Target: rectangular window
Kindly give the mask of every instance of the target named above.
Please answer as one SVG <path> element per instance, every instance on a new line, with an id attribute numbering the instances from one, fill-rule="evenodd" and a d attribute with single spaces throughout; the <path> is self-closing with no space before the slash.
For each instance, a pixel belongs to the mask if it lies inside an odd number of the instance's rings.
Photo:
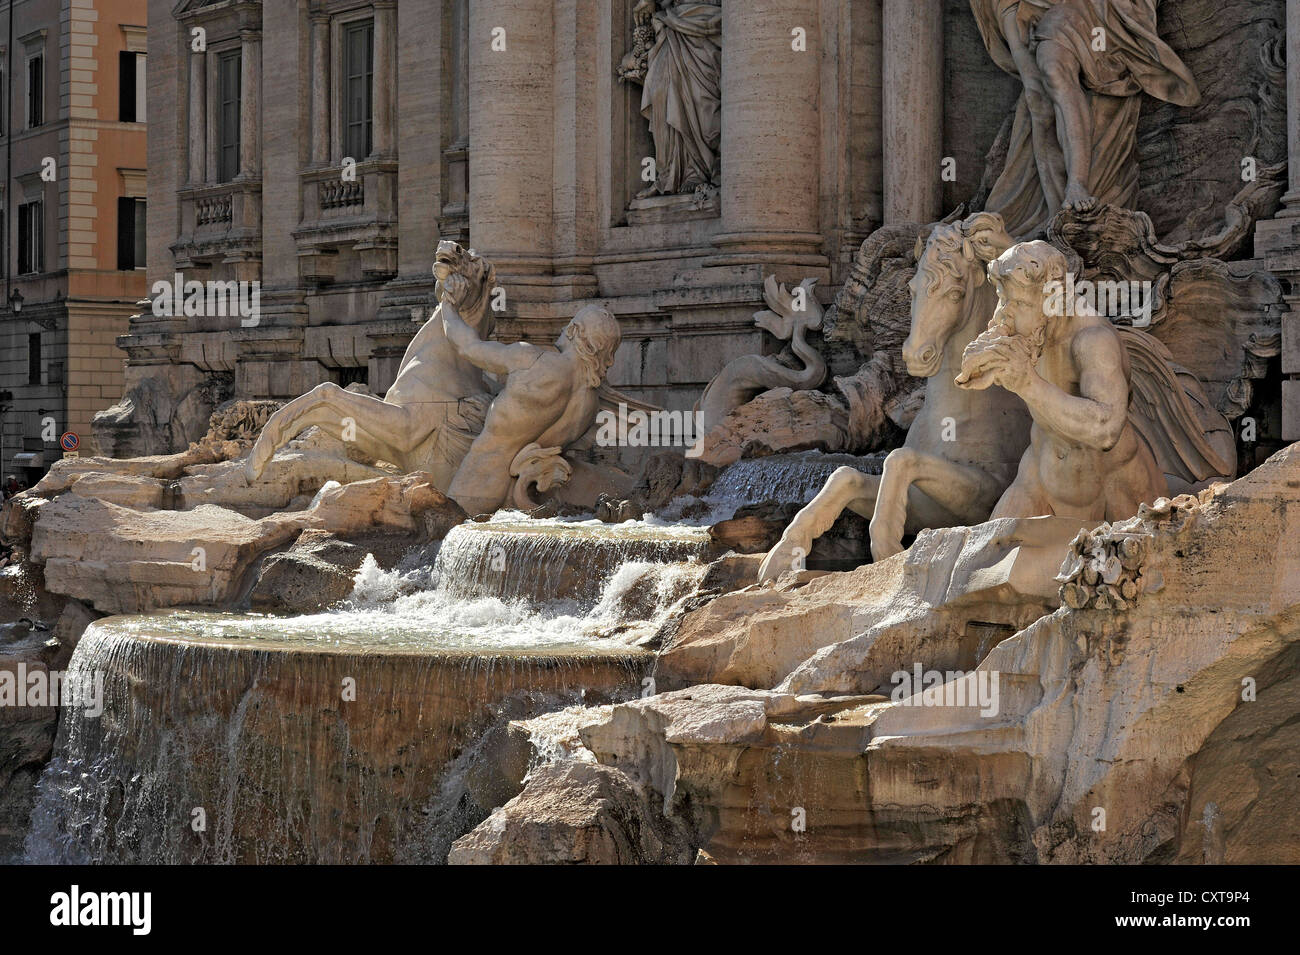
<path id="1" fill-rule="evenodd" d="M 145 122 L 144 98 L 145 92 L 145 54 L 130 52 L 120 52 L 119 57 L 119 120 L 123 122 Z"/>
<path id="2" fill-rule="evenodd" d="M 145 53 L 136 53 L 135 58 L 136 82 L 135 91 L 136 109 L 136 121 L 142 123 L 147 121 L 146 108 L 146 72 L 147 58 Z"/>
<path id="3" fill-rule="evenodd" d="M 42 369 L 42 337 L 40 333 L 33 333 L 28 335 L 28 385 L 41 385 Z"/>
<path id="4" fill-rule="evenodd" d="M 38 273 L 44 271 L 43 246 L 43 202 L 39 200 L 18 205 L 18 234 L 17 245 L 18 259 L 17 270 L 19 274 Z"/>
<path id="5" fill-rule="evenodd" d="M 222 55 L 218 61 L 218 182 L 230 182 L 239 173 L 240 143 L 241 56 L 238 51 Z"/>
<path id="6" fill-rule="evenodd" d="M 43 55 L 38 54 L 27 59 L 27 128 L 37 127 L 44 123 L 44 86 Z"/>
<path id="7" fill-rule="evenodd" d="M 146 262 L 145 258 L 146 218 L 146 200 L 129 197 L 119 197 L 118 202 L 118 231 L 117 236 L 118 270 L 128 270 L 145 267 Z"/>
<path id="8" fill-rule="evenodd" d="M 343 147 L 345 155 L 359 161 L 368 156 L 372 149 L 373 55 L 373 20 L 366 20 L 345 25 L 343 40 Z"/>

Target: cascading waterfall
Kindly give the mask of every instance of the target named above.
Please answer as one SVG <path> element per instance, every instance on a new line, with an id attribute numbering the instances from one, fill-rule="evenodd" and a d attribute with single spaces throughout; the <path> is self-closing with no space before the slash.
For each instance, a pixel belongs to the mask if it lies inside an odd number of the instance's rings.
<path id="1" fill-rule="evenodd" d="M 763 504 L 807 504 L 819 492 L 837 468 L 847 466 L 872 474 L 881 474 L 885 454 L 858 455 L 805 451 L 744 459 L 724 467 L 702 499 L 689 496 L 678 497 L 652 518 L 669 528 L 684 520 L 706 526 L 731 519 L 741 507 Z"/>
<path id="2" fill-rule="evenodd" d="M 54 758 L 43 777 L 26 850 L 29 862 L 283 863 L 395 861 L 407 845 L 427 840 L 420 811 L 438 791 L 444 765 L 485 730 L 504 707 L 525 714 L 534 705 L 583 696 L 599 701 L 637 683 L 646 657 L 626 648 L 540 653 L 495 653 L 340 650 L 307 651 L 288 644 L 203 642 L 142 634 L 110 623 L 92 625 L 73 657 L 73 677 L 104 674 L 104 714 L 96 719 L 76 710 L 64 712 Z"/>
<path id="3" fill-rule="evenodd" d="M 708 494 L 710 500 L 733 502 L 738 506 L 772 502 L 808 503 L 818 493 L 837 468 L 850 466 L 867 473 L 880 474 L 884 455 L 860 456 L 814 452 L 804 452 L 744 459 L 726 467 L 715 481 Z"/>
<path id="4" fill-rule="evenodd" d="M 455 528 L 432 567 L 405 574 L 383 571 L 368 559 L 350 604 L 330 613 L 290 618 L 180 611 L 100 620 L 88 628 L 72 657 L 70 679 L 103 677 L 103 715 L 63 710 L 54 755 L 41 781 L 25 855 L 30 862 L 218 862 L 247 863 L 443 861 L 450 842 L 508 797 L 517 780 L 493 761 L 473 758 L 491 733 L 499 743 L 505 722 L 577 703 L 601 703 L 634 695 L 653 657 L 633 644 L 654 632 L 701 580 L 708 540 L 702 529 L 503 519 Z"/>
<path id="5" fill-rule="evenodd" d="M 559 600 L 575 600 L 586 607 L 597 599 L 616 570 L 632 561 L 644 565 L 676 563 L 701 558 L 710 545 L 704 528 L 658 526 L 642 522 L 609 525 L 594 521 L 570 522 L 507 517 L 488 522 L 454 527 L 440 549 L 435 569 L 445 594 L 461 598 L 493 597 L 542 603 Z"/>

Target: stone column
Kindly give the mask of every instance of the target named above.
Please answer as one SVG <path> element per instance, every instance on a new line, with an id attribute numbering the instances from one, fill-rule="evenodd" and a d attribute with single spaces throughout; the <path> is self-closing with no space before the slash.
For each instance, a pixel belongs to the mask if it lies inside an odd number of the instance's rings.
<path id="1" fill-rule="evenodd" d="M 884 0 L 883 45 L 884 100 L 884 202 L 885 224 L 913 221 L 927 223 L 941 217 L 942 191 L 941 173 L 943 116 L 943 0 Z"/>
<path id="2" fill-rule="evenodd" d="M 241 45 L 240 178 L 251 179 L 260 177 L 261 166 L 260 123 L 261 117 L 260 84 L 262 70 L 260 33 L 245 29 L 241 34 Z"/>
<path id="3" fill-rule="evenodd" d="M 1300 0 L 1288 0 L 1286 19 L 1287 102 L 1288 106 L 1287 124 L 1288 132 L 1288 160 L 1289 189 L 1283 197 L 1284 209 L 1278 213 L 1279 217 L 1300 217 Z"/>
<path id="4" fill-rule="evenodd" d="M 1288 164 L 1288 189 L 1282 198 L 1283 206 L 1274 219 L 1257 222 L 1254 247 L 1256 256 L 1264 260 L 1269 270 L 1283 282 L 1289 309 L 1281 315 L 1281 412 L 1282 440 L 1300 441 L 1300 0 L 1287 0 L 1286 25 Z"/>
<path id="5" fill-rule="evenodd" d="M 311 16 L 311 68 L 312 72 L 311 101 L 311 162 L 315 165 L 328 165 L 331 159 L 330 129 L 331 125 L 330 106 L 330 19 L 327 13 L 313 12 Z"/>
<path id="6" fill-rule="evenodd" d="M 207 69 L 207 54 L 190 51 L 189 56 L 189 111 L 188 116 L 189 184 L 195 186 L 204 184 L 207 179 Z"/>
<path id="7" fill-rule="evenodd" d="M 529 284 L 523 275 L 544 276 L 550 272 L 553 230 L 552 201 L 555 121 L 553 99 L 554 10 L 552 0 L 475 0 L 471 3 L 468 36 L 469 74 L 469 205 L 471 241 L 483 255 L 495 262 L 509 294 L 510 285 Z"/>
<path id="8" fill-rule="evenodd" d="M 373 84 L 373 154 L 382 157 L 392 157 L 394 153 L 395 133 L 393 99 L 398 80 L 394 70 L 394 52 L 396 29 L 396 4 L 391 0 L 380 0 L 374 4 L 374 61 Z"/>
<path id="9" fill-rule="evenodd" d="M 722 46 L 721 233 L 711 240 L 719 252 L 705 263 L 712 266 L 755 264 L 825 266 L 820 220 L 820 129 L 819 108 L 821 37 L 817 0 L 749 0 L 723 3 Z M 801 30 L 805 49 L 795 50 L 795 29 Z"/>

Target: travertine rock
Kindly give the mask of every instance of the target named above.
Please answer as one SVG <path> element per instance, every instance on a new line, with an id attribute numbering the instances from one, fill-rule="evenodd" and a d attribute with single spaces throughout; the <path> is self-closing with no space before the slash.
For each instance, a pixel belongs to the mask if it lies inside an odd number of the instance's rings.
<path id="1" fill-rule="evenodd" d="M 584 761 L 562 759 L 534 769 L 524 792 L 493 812 L 487 820 L 454 843 L 447 861 L 452 864 L 685 864 L 694 857 L 691 841 L 680 821 L 664 817 L 638 787 L 615 769 Z"/>
<path id="2" fill-rule="evenodd" d="M 618 705 L 606 712 L 593 712 L 593 721 L 581 730 L 582 739 L 603 765 L 615 767 L 661 801 L 663 815 L 689 831 L 694 843 L 715 861 L 735 861 L 735 842 L 744 848 L 746 859 L 787 862 L 829 861 L 850 862 L 870 839 L 858 822 L 867 785 L 861 753 L 867 742 L 867 723 L 886 701 L 880 696 L 802 696 L 721 686 L 701 686 Z M 815 827 L 806 837 L 795 824 Z M 528 798 L 530 785 L 526 785 L 520 800 Z M 755 851 L 759 845 L 777 851 Z"/>
<path id="3" fill-rule="evenodd" d="M 116 404 L 96 414 L 92 421 L 95 443 L 100 453 L 116 458 L 162 455 L 200 440 L 211 424 L 211 417 L 231 395 L 234 389 L 234 376 L 228 373 L 201 373 L 193 365 L 151 363 L 148 377 L 139 377 Z"/>
<path id="4" fill-rule="evenodd" d="M 1054 517 L 925 531 L 905 554 L 843 574 L 790 574 L 772 586 L 754 587 L 721 596 L 685 618 L 659 660 L 656 676 L 664 688 L 700 683 L 736 683 L 752 687 L 776 687 L 796 693 L 864 693 L 882 690 L 899 662 L 921 661 L 928 668 L 972 667 L 992 645 L 1056 607 L 1056 575 L 1068 543 L 1082 524 Z"/>
<path id="5" fill-rule="evenodd" d="M 46 589 L 86 600 L 105 613 L 127 613 L 188 604 L 227 607 L 242 594 L 248 572 L 255 558 L 290 542 L 304 529 L 321 529 L 343 536 L 382 529 L 429 538 L 464 518 L 463 512 L 430 484 L 430 476 L 419 472 L 401 477 L 386 477 L 323 488 L 310 508 L 252 519 L 224 508 L 205 504 L 189 511 L 133 510 L 110 502 L 81 496 L 74 487 L 41 507 L 31 538 L 30 562 L 44 567 Z"/>
<path id="6" fill-rule="evenodd" d="M 10 863 L 20 861 L 37 781 L 51 754 L 59 713 L 58 705 L 37 706 L 15 705 L 11 698 L 0 706 L 0 862 Z M 26 693 L 32 675 L 64 670 L 82 631 L 96 616 L 76 601 L 70 601 L 53 629 L 41 622 L 28 618 L 0 625 L 0 670 L 10 692 Z"/>
<path id="7" fill-rule="evenodd" d="M 314 613 L 322 611 L 348 596 L 353 588 L 356 571 L 361 567 L 367 552 L 364 548 L 335 538 L 326 531 L 308 530 L 303 532 L 288 551 L 268 557 L 263 564 L 250 596 L 251 605 L 254 610 L 296 613 Z"/>
<path id="8" fill-rule="evenodd" d="M 834 397 L 817 391 L 794 391 L 788 388 L 778 388 L 764 393 L 732 412 L 701 440 L 700 460 L 715 467 L 723 467 L 746 457 L 813 449 L 827 451 L 844 450 L 847 446 L 848 411 Z"/>
<path id="9" fill-rule="evenodd" d="M 666 814 L 679 814 L 714 861 L 1001 862 L 1294 862 L 1300 858 L 1300 792 L 1294 785 L 1295 670 L 1300 651 L 1300 445 L 1286 449 L 1247 477 L 1142 517 L 1145 551 L 1135 562 L 1151 586 L 1124 611 L 1062 608 L 996 644 L 973 672 L 949 674 L 943 691 L 893 699 L 802 696 L 801 675 L 822 674 L 824 683 L 868 683 L 854 670 L 871 664 L 869 656 L 830 647 L 776 691 L 701 685 L 612 707 L 580 732 L 595 758 L 663 797 Z M 907 669 L 914 658 L 939 671 L 952 665 L 926 661 L 924 643 L 883 654 L 880 668 Z M 751 604 L 753 628 L 769 628 L 770 612 Z M 838 578 L 884 573 L 897 559 Z M 971 705 L 980 682 L 995 689 L 990 699 Z M 836 578 L 819 578 L 804 588 L 825 587 Z M 943 611 L 919 614 L 920 626 Z"/>

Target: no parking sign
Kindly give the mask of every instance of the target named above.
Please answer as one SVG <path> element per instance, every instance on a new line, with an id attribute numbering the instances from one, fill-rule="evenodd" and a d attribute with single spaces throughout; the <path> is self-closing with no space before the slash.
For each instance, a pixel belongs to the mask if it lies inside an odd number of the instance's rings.
<path id="1" fill-rule="evenodd" d="M 62 449 L 65 453 L 78 451 L 79 443 L 79 436 L 74 432 L 65 432 L 60 439 L 60 444 Z"/>

